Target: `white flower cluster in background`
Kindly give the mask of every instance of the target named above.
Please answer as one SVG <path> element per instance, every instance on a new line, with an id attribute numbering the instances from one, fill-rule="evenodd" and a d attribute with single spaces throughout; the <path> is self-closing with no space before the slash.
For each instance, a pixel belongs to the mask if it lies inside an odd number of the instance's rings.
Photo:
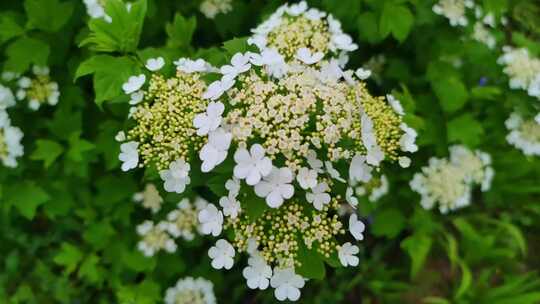
<path id="1" fill-rule="evenodd" d="M 164 199 L 160 196 L 159 192 L 156 187 L 152 184 L 146 184 L 144 191 L 136 193 L 133 197 L 133 200 L 136 202 L 141 203 L 142 207 L 150 210 L 154 213 L 158 212 L 161 208 Z"/>
<path id="2" fill-rule="evenodd" d="M 24 153 L 24 148 L 21 143 L 23 136 L 22 131 L 17 127 L 11 126 L 11 121 L 6 110 L 0 108 L 0 159 L 3 165 L 7 167 L 13 168 L 17 166 L 17 158 L 22 156 Z M 13 104 L 0 100 L 0 103 L 5 102 L 4 105 L 9 104 Z"/>
<path id="3" fill-rule="evenodd" d="M 540 156 L 540 113 L 535 116 L 534 119 L 526 119 L 517 113 L 512 113 L 505 123 L 506 127 L 510 132 L 506 138 L 507 142 L 519 149 L 527 156 Z"/>
<path id="4" fill-rule="evenodd" d="M 416 173 L 410 183 L 412 189 L 421 195 L 421 202 L 422 207 L 429 210 L 436 206 L 442 214 L 470 205 L 471 201 L 472 192 L 475 186 L 480 186 L 481 191 L 485 192 L 490 189 L 494 171 L 491 165 L 491 159 L 489 154 L 478 150 L 472 151 L 463 146 L 457 145 L 450 147 L 450 157 L 446 159 L 432 157 L 429 161 L 429 165 L 422 168 L 422 172 Z"/>
<path id="5" fill-rule="evenodd" d="M 163 250 L 169 253 L 175 252 L 177 248 L 176 244 L 167 231 L 168 227 L 168 223 L 163 221 L 159 222 L 156 226 L 152 221 L 146 220 L 136 228 L 137 232 L 141 238 L 137 245 L 137 247 L 145 256 L 150 257 L 156 254 L 158 251 Z"/>
<path id="6" fill-rule="evenodd" d="M 216 300 L 213 289 L 213 283 L 203 278 L 197 278 L 187 277 L 181 279 L 172 287 L 167 289 L 164 300 L 165 304 L 215 304 Z"/>
<path id="7" fill-rule="evenodd" d="M 474 1 L 470 0 L 441 0 L 433 6 L 433 10 L 436 14 L 441 15 L 448 19 L 452 26 L 466 26 L 469 22 L 466 14 L 466 10 L 474 7 Z"/>
<path id="8" fill-rule="evenodd" d="M 498 59 L 498 63 L 504 66 L 503 72 L 509 77 L 509 86 L 513 89 L 519 89 L 527 91 L 528 95 L 540 99 L 540 59 L 531 56 L 526 48 L 513 48 L 509 46 L 505 46 L 503 49 L 504 54 Z"/>
<path id="9" fill-rule="evenodd" d="M 112 21 L 111 17 L 106 14 L 104 7 L 104 2 L 107 0 L 83 0 L 83 4 L 84 3 L 86 7 L 87 13 L 91 18 L 102 18 L 107 22 L 112 22 Z"/>
<path id="10" fill-rule="evenodd" d="M 205 17 L 210 19 L 214 19 L 216 15 L 221 14 L 226 14 L 232 11 L 232 0 L 205 0 L 201 3 L 199 8 L 201 12 Z"/>
<path id="11" fill-rule="evenodd" d="M 257 46 L 261 52 L 272 50 L 277 52 L 283 56 L 286 61 L 290 61 L 294 59 L 299 60 L 306 64 L 313 64 L 318 62 L 324 57 L 340 57 L 340 63 L 342 67 L 348 60 L 347 53 L 357 49 L 358 45 L 354 43 L 351 37 L 343 32 L 341 27 L 341 23 L 330 14 L 320 11 L 315 8 L 309 8 L 304 0 L 295 4 L 285 4 L 280 7 L 265 21 L 256 28 L 252 30 L 253 34 L 248 42 Z"/>
<path id="12" fill-rule="evenodd" d="M 42 105 L 47 104 L 54 106 L 58 103 L 60 95 L 58 84 L 50 79 L 48 67 L 34 66 L 33 65 L 32 70 L 33 75 L 29 77 L 16 74 L 8 73 L 3 73 L 3 79 L 10 81 L 16 79 L 16 85 L 17 89 L 15 95 L 18 100 L 26 100 L 28 103 L 28 108 L 34 111 L 38 110 Z"/>

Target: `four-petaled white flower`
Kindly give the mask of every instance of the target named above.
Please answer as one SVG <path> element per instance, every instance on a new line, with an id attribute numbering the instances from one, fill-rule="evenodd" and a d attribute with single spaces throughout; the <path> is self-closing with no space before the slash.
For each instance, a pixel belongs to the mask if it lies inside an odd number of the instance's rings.
<path id="1" fill-rule="evenodd" d="M 264 49 L 260 54 L 254 53 L 250 54 L 250 62 L 257 66 L 265 66 L 266 70 L 269 75 L 273 77 L 280 78 L 287 72 L 288 68 L 287 64 L 285 62 L 283 57 L 277 50 L 273 49 Z"/>
<path id="2" fill-rule="evenodd" d="M 205 92 L 202 97 L 206 99 L 215 100 L 222 96 L 221 95 L 232 87 L 235 83 L 235 79 L 230 77 L 225 77 L 225 76 L 220 80 L 214 81 L 214 82 L 210 84 Z"/>
<path id="3" fill-rule="evenodd" d="M 323 162 L 317 158 L 317 155 L 315 151 L 313 150 L 308 150 L 307 157 L 306 155 L 306 160 L 309 166 L 318 173 L 323 173 Z"/>
<path id="4" fill-rule="evenodd" d="M 360 68 L 356 70 L 355 74 L 359 79 L 364 80 L 368 79 L 371 76 L 372 72 L 371 70 L 362 68 Z"/>
<path id="5" fill-rule="evenodd" d="M 221 197 L 219 201 L 220 206 L 223 208 L 223 214 L 232 218 L 236 218 L 240 212 L 241 208 L 240 204 L 236 198 L 231 196 L 224 196 L 226 197 Z"/>
<path id="6" fill-rule="evenodd" d="M 400 127 L 404 132 L 400 139 L 400 144 L 402 151 L 409 152 L 415 152 L 419 149 L 415 142 L 417 135 L 418 135 L 416 131 L 408 126 L 407 124 L 401 122 Z"/>
<path id="7" fill-rule="evenodd" d="M 318 62 L 324 57 L 324 53 L 320 52 L 311 53 L 310 49 L 304 47 L 297 50 L 296 55 L 295 57 L 299 60 L 308 65 L 310 65 Z"/>
<path id="8" fill-rule="evenodd" d="M 322 12 L 314 8 L 312 8 L 310 9 L 304 13 L 304 17 L 310 20 L 315 20 L 313 21 L 319 20 L 325 17 L 327 13 L 323 12 Z"/>
<path id="9" fill-rule="evenodd" d="M 146 65 L 145 66 L 148 70 L 153 71 L 157 71 L 161 69 L 165 64 L 165 61 L 163 57 L 159 57 L 155 58 L 151 58 L 146 61 Z"/>
<path id="10" fill-rule="evenodd" d="M 203 161 L 201 165 L 201 172 L 209 172 L 214 169 L 217 165 L 221 164 L 226 158 L 228 151 L 232 138 L 232 134 L 226 131 L 222 128 L 218 128 L 217 130 L 210 132 L 208 137 L 208 141 L 201 149 L 199 153 L 199 158 Z"/>
<path id="11" fill-rule="evenodd" d="M 219 239 L 214 246 L 209 249 L 208 255 L 212 260 L 211 264 L 213 268 L 218 269 L 231 269 L 234 263 L 234 259 L 235 253 L 234 247 L 228 242 L 224 239 Z"/>
<path id="12" fill-rule="evenodd" d="M 248 259 L 248 267 L 244 268 L 242 273 L 244 277 L 247 281 L 247 284 L 250 289 L 259 289 L 263 290 L 268 288 L 270 279 L 272 276 L 272 269 L 257 252 Z"/>
<path id="13" fill-rule="evenodd" d="M 330 190 L 326 182 L 322 182 L 312 189 L 312 192 L 307 192 L 306 195 L 306 200 L 310 203 L 312 203 L 314 207 L 318 210 L 322 210 L 324 206 L 325 205 L 330 203 L 331 199 L 331 197 L 329 193 L 326 192 Z"/>
<path id="14" fill-rule="evenodd" d="M 200 113 L 195 116 L 193 120 L 193 124 L 197 131 L 197 135 L 201 136 L 206 135 L 211 131 L 215 130 L 220 126 L 222 119 L 222 115 L 224 111 L 224 104 L 220 102 L 210 102 L 207 107 L 205 113 Z"/>
<path id="15" fill-rule="evenodd" d="M 266 202 L 270 207 L 275 208 L 281 206 L 285 199 L 288 199 L 292 197 L 294 193 L 294 188 L 291 184 L 293 180 L 293 176 L 292 171 L 288 168 L 278 168 L 274 167 L 268 175 L 263 178 L 263 180 L 256 184 L 254 190 L 259 197 L 266 198 Z"/>
<path id="16" fill-rule="evenodd" d="M 186 185 L 191 182 L 189 175 L 190 168 L 190 164 L 186 163 L 184 159 L 179 159 L 174 161 L 169 164 L 169 169 L 163 170 L 159 172 L 161 178 L 164 182 L 164 189 L 168 192 L 182 193 L 185 189 Z"/>
<path id="17" fill-rule="evenodd" d="M 306 2 L 304 1 L 302 1 L 296 4 L 293 4 L 288 7 L 287 13 L 292 16 L 298 16 L 306 11 L 308 7 Z"/>
<path id="18" fill-rule="evenodd" d="M 176 69 L 180 71 L 186 73 L 202 72 L 211 71 L 213 68 L 210 64 L 203 60 L 204 59 L 191 60 L 187 58 L 181 58 L 176 61 L 172 63 L 178 68 Z"/>
<path id="19" fill-rule="evenodd" d="M 124 131 L 120 130 L 122 131 L 120 131 L 115 135 L 114 139 L 118 142 L 122 142 L 126 140 L 126 136 Z"/>
<path id="20" fill-rule="evenodd" d="M 130 141 L 120 145 L 120 149 L 121 151 L 119 155 L 119 159 L 122 163 L 121 167 L 122 171 L 127 171 L 137 167 L 139 161 L 139 157 L 138 150 L 139 143 L 134 141 Z"/>
<path id="21" fill-rule="evenodd" d="M 357 214 L 354 213 L 350 215 L 349 222 L 349 230 L 350 232 L 356 240 L 363 240 L 364 238 L 363 233 L 365 230 L 365 224 L 359 220 Z"/>
<path id="22" fill-rule="evenodd" d="M 258 183 L 262 177 L 267 176 L 272 170 L 272 164 L 271 159 L 265 156 L 265 149 L 259 144 L 253 144 L 249 150 L 242 148 L 237 149 L 234 155 L 234 158 L 236 165 L 233 170 L 234 176 L 239 179 L 245 179 L 247 184 L 252 186 Z"/>
<path id="23" fill-rule="evenodd" d="M 366 183 L 370 181 L 372 177 L 372 169 L 366 162 L 366 157 L 360 154 L 356 154 L 351 161 L 349 169 L 349 178 L 353 183 L 358 182 Z"/>
<path id="24" fill-rule="evenodd" d="M 336 48 L 347 51 L 353 51 L 357 49 L 358 45 L 354 43 L 353 42 L 352 38 L 348 35 L 343 33 L 335 35 L 332 38 L 332 42 L 335 46 Z"/>
<path id="25" fill-rule="evenodd" d="M 274 273 L 271 279 L 270 283 L 273 288 L 275 288 L 274 294 L 277 300 L 282 301 L 287 299 L 291 301 L 297 301 L 300 297 L 301 294 L 299 289 L 304 287 L 305 283 L 304 279 L 299 275 L 294 272 L 294 268 L 288 268 L 284 269 L 274 269 Z"/>
<path id="26" fill-rule="evenodd" d="M 135 92 L 130 95 L 130 99 L 129 104 L 131 105 L 135 105 L 139 103 L 143 100 L 144 96 L 144 92 L 142 91 L 139 91 Z"/>
<path id="27" fill-rule="evenodd" d="M 354 245 L 353 245 L 349 242 L 344 243 L 346 244 L 341 245 L 341 246 L 338 252 L 338 256 L 340 261 L 342 265 L 346 267 L 350 265 L 351 266 L 357 266 L 359 263 L 359 258 L 354 255 L 358 254 L 359 250 L 358 246 Z"/>
<path id="28" fill-rule="evenodd" d="M 306 189 L 311 189 L 317 186 L 317 171 L 313 169 L 310 170 L 310 169 L 303 167 L 298 171 L 296 178 L 301 188 Z"/>
<path id="29" fill-rule="evenodd" d="M 359 201 L 358 200 L 354 195 L 354 191 L 352 187 L 347 187 L 346 192 L 346 201 L 354 208 L 358 205 Z"/>
<path id="30" fill-rule="evenodd" d="M 216 206 L 212 204 L 209 204 L 199 212 L 198 217 L 199 221 L 201 224 L 200 229 L 202 234 L 208 235 L 211 234 L 214 236 L 218 236 L 222 231 L 223 219 L 223 213 L 219 210 L 218 210 Z"/>
<path id="31" fill-rule="evenodd" d="M 249 70 L 251 66 L 250 61 L 250 53 L 243 54 L 241 53 L 237 53 L 232 57 L 230 65 L 225 65 L 220 68 L 220 72 L 224 75 L 231 78 L 235 78 L 239 74 L 243 73 Z"/>
<path id="32" fill-rule="evenodd" d="M 144 74 L 141 74 L 137 76 L 131 76 L 129 77 L 127 82 L 122 85 L 122 88 L 125 94 L 130 94 L 135 92 L 139 90 L 143 85 L 145 83 L 146 77 Z"/>
<path id="33" fill-rule="evenodd" d="M 405 115 L 404 109 L 403 108 L 399 100 L 396 99 L 393 95 L 389 94 L 387 94 L 386 97 L 388 102 L 393 109 L 397 114 L 401 116 Z"/>

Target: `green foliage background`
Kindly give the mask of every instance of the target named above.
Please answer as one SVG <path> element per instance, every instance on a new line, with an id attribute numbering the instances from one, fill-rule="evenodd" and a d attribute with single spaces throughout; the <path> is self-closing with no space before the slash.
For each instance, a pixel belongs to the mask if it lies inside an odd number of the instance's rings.
<path id="1" fill-rule="evenodd" d="M 9 0 L 0 2 L 0 60 L 3 71 L 25 72 L 34 64 L 50 66 L 52 78 L 60 84 L 60 104 L 32 112 L 20 106 L 10 112 L 13 123 L 24 131 L 25 155 L 16 169 L 0 168 L 0 303 L 161 303 L 165 290 L 183 276 L 201 276 L 212 280 L 219 303 L 274 303 L 271 291 L 255 292 L 247 289 L 239 266 L 226 273 L 212 269 L 206 251 L 212 241 L 207 239 L 181 243 L 177 253 L 145 258 L 136 250 L 137 237 L 133 228 L 149 215 L 130 201 L 133 194 L 143 189 L 143 175 L 121 174 L 117 157 L 120 148 L 113 136 L 122 128 L 129 105 L 120 88 L 129 76 L 138 72 L 147 58 L 164 55 L 169 64 L 181 56 L 203 57 L 214 64 L 224 63 L 234 52 L 245 49 L 245 38 L 253 28 L 278 7 L 282 1 L 233 0 L 233 11 L 210 20 L 199 13 L 200 0 L 137 0 L 128 12 L 120 0 L 107 0 L 107 10 L 113 21 L 111 25 L 100 19 L 88 20 L 83 3 L 76 0 Z M 477 42 L 463 38 L 462 30 L 450 27 L 446 19 L 432 13 L 433 0 L 317 0 L 308 3 L 333 14 L 361 47 L 351 55 L 350 67 L 359 67 L 370 58 L 383 53 L 387 60 L 380 72 L 381 83 L 370 83 L 372 91 L 381 94 L 392 91 L 415 118 L 408 123 L 419 131 L 420 150 L 414 157 L 413 168 L 389 173 L 392 192 L 375 205 L 363 205 L 362 213 L 370 218 L 367 236 L 361 247 L 359 268 L 328 270 L 326 280 L 314 280 L 303 289 L 301 303 L 443 303 L 540 304 L 540 260 L 536 253 L 540 248 L 540 159 L 526 157 L 506 143 L 504 121 L 514 109 L 531 114 L 537 104 L 524 92 L 510 90 L 497 60 L 498 53 Z M 491 191 L 483 195 L 476 193 L 471 207 L 448 215 L 425 211 L 419 206 L 419 197 L 408 188 L 408 181 L 431 156 L 444 157 L 453 142 L 490 152 L 496 174 Z M 540 4 L 534 0 L 479 0 L 494 13 L 510 17 L 509 26 L 497 33 L 500 43 L 526 47 L 536 56 L 540 56 Z M 454 59 L 463 60 L 460 69 L 451 64 Z M 178 198 L 170 195 L 165 201 L 175 202 Z"/>

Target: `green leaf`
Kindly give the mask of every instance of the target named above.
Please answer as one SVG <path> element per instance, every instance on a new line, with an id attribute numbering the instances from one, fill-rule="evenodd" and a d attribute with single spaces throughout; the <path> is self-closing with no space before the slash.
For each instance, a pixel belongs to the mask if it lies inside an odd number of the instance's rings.
<path id="1" fill-rule="evenodd" d="M 47 202 L 50 198 L 48 194 L 41 187 L 30 181 L 24 181 L 6 188 L 6 200 L 8 205 L 13 206 L 25 217 L 30 220 L 34 218 L 36 211 L 37 207 Z"/>
<path id="2" fill-rule="evenodd" d="M 0 16 L 0 45 L 15 37 L 22 35 L 25 31 L 23 27 L 18 23 L 15 17 L 11 14 L 6 13 L 2 13 Z"/>
<path id="3" fill-rule="evenodd" d="M 65 25 L 71 16 L 73 11 L 74 5 L 68 1 L 62 2 L 55 0 L 25 0 L 24 5 L 28 18 L 28 27 L 50 32 L 56 32 L 64 25 Z"/>
<path id="4" fill-rule="evenodd" d="M 493 86 L 484 86 L 482 87 L 475 87 L 471 89 L 471 96 L 472 98 L 489 100 L 495 101 L 499 100 L 500 96 L 501 96 L 502 92 L 501 88 Z"/>
<path id="5" fill-rule="evenodd" d="M 426 258 L 429 253 L 431 249 L 432 243 L 432 238 L 428 235 L 421 233 L 416 233 L 404 239 L 401 243 L 401 247 L 407 252 L 412 261 L 411 270 L 411 278 L 415 277 L 423 266 L 425 262 Z"/>
<path id="6" fill-rule="evenodd" d="M 466 113 L 453 119 L 448 122 L 447 126 L 447 130 L 448 140 L 451 142 L 455 142 L 462 143 L 468 146 L 473 147 L 478 146 L 482 139 L 484 132 L 482 125 L 479 121 L 475 120 L 470 113 Z"/>
<path id="7" fill-rule="evenodd" d="M 251 222 L 253 222 L 257 219 L 264 214 L 265 211 L 269 210 L 269 208 L 265 200 L 266 199 L 261 198 L 256 195 L 252 189 L 248 189 L 247 193 L 243 193 L 243 197 L 239 199 L 242 205 L 242 209 L 246 212 Z"/>
<path id="8" fill-rule="evenodd" d="M 431 82 L 436 95 L 438 98 L 444 111 L 449 113 L 454 112 L 462 108 L 465 104 L 468 98 L 468 93 L 467 89 L 463 83 L 459 79 L 455 78 L 448 78 L 444 79 L 441 79 Z"/>
<path id="9" fill-rule="evenodd" d="M 56 142 L 51 140 L 38 139 L 36 143 L 37 147 L 35 151 L 31 154 L 30 158 L 33 160 L 42 160 L 44 163 L 44 167 L 47 168 L 61 155 L 64 149 L 63 146 Z"/>
<path id="10" fill-rule="evenodd" d="M 248 37 L 241 37 L 239 38 L 235 38 L 224 42 L 222 48 L 227 51 L 228 54 L 232 56 L 233 55 L 239 52 L 242 53 L 249 51 L 256 51 L 255 47 L 247 43 Z"/>
<path id="11" fill-rule="evenodd" d="M 71 160 L 76 162 L 80 162 L 84 160 L 84 154 L 94 149 L 95 145 L 88 141 L 80 138 L 80 132 L 75 132 L 70 136 L 69 141 L 69 148 L 67 152 L 67 158 Z"/>
<path id="12" fill-rule="evenodd" d="M 27 70 L 31 64 L 41 65 L 42 66 L 47 65 L 47 60 L 49 56 L 50 50 L 49 46 L 40 40 L 28 37 L 21 37 L 9 44 L 6 50 L 7 59 L 5 63 L 5 70 L 21 73 Z"/>
<path id="13" fill-rule="evenodd" d="M 360 40 L 365 40 L 373 44 L 379 42 L 381 39 L 378 26 L 377 17 L 374 12 L 369 11 L 362 14 L 358 17 L 358 28 L 359 36 Z"/>
<path id="14" fill-rule="evenodd" d="M 107 55 L 96 55 L 88 59 L 80 64 L 75 74 L 75 80 L 86 75 L 93 74 L 93 78 L 95 95 L 95 102 L 100 106 L 107 100 L 111 100 L 123 94 L 121 87 L 123 83 L 127 81 L 130 76 L 140 73 L 140 68 L 133 60 L 128 57 L 115 57 Z"/>
<path id="15" fill-rule="evenodd" d="M 413 25 L 414 21 L 414 17 L 411 12 L 406 6 L 402 5 L 398 5 L 390 1 L 386 1 L 381 14 L 379 26 L 380 34 L 383 38 L 388 36 L 391 33 L 398 41 L 403 42 L 407 37 Z"/>
<path id="16" fill-rule="evenodd" d="M 189 18 L 184 18 L 181 14 L 177 13 L 175 16 L 173 23 L 166 24 L 166 31 L 169 38 L 167 42 L 167 46 L 173 48 L 189 48 L 193 34 L 196 28 L 196 18 L 193 16 Z"/>
<path id="17" fill-rule="evenodd" d="M 86 280 L 91 283 L 97 283 L 103 279 L 101 274 L 101 270 L 98 265 L 99 263 L 99 257 L 94 254 L 92 254 L 85 258 L 80 267 L 78 272 L 78 276 Z"/>
<path id="18" fill-rule="evenodd" d="M 380 212 L 375 215 L 375 219 L 372 225 L 372 231 L 374 235 L 379 236 L 385 236 L 389 238 L 393 238 L 397 236 L 405 226 L 406 221 L 404 216 L 396 209 L 387 209 Z"/>
<path id="19" fill-rule="evenodd" d="M 147 280 L 137 285 L 127 286 L 123 286 L 119 288 L 116 294 L 119 303 L 126 304 L 153 304 L 157 302 L 161 299 L 160 287 L 157 283 Z"/>
<path id="20" fill-rule="evenodd" d="M 74 271 L 79 263 L 83 257 L 83 253 L 76 247 L 68 243 L 62 243 L 60 251 L 56 254 L 53 260 L 55 263 L 64 267 L 64 272 L 67 276 Z"/>
<path id="21" fill-rule="evenodd" d="M 462 298 L 471 286 L 472 284 L 472 274 L 468 266 L 465 262 L 460 260 L 458 264 L 460 266 L 461 272 L 461 278 L 460 283 L 457 290 L 454 295 L 455 299 L 457 299 Z"/>
<path id="22" fill-rule="evenodd" d="M 304 277 L 305 278 L 322 280 L 325 276 L 325 268 L 323 260 L 321 256 L 314 248 L 308 249 L 305 245 L 301 239 L 298 243 L 299 243 L 299 247 L 297 255 L 297 260 L 302 264 L 295 268 L 296 273 Z"/>
<path id="23" fill-rule="evenodd" d="M 119 52 L 124 53 L 133 52 L 137 49 L 147 9 L 147 0 L 132 1 L 130 10 L 127 9 L 126 3 L 120 0 L 107 0 L 105 7 L 106 14 L 111 17 L 112 21 L 108 22 L 102 18 L 93 18 L 89 23 L 90 35 L 81 42 L 81 46 L 88 45 L 92 50 L 100 52 Z"/>

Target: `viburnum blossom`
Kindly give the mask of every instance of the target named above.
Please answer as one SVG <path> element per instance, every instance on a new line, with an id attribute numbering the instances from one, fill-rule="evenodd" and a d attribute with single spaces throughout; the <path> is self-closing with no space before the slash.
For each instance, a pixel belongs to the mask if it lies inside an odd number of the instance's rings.
<path id="1" fill-rule="evenodd" d="M 212 234 L 213 236 L 217 236 L 221 234 L 223 223 L 223 215 L 222 211 L 218 210 L 215 205 L 209 204 L 203 209 L 199 211 L 198 218 L 201 225 L 201 232 L 204 234 Z"/>
<path id="2" fill-rule="evenodd" d="M 232 0 L 205 0 L 201 3 L 199 8 L 201 12 L 205 17 L 210 19 L 214 19 L 216 15 L 221 14 L 226 14 L 232 10 Z"/>
<path id="3" fill-rule="evenodd" d="M 287 268 L 285 269 L 274 269 L 274 273 L 272 277 L 270 282 L 271 286 L 275 289 L 274 293 L 276 298 L 280 301 L 288 300 L 293 301 L 297 301 L 300 297 L 300 289 L 304 287 L 305 283 L 304 279 L 299 275 L 295 273 L 293 268 Z"/>
<path id="4" fill-rule="evenodd" d="M 156 187 L 152 184 L 147 184 L 143 192 L 139 192 L 134 195 L 133 198 L 134 201 L 140 203 L 144 208 L 149 209 L 154 213 L 158 212 L 161 208 L 164 199 L 160 196 L 159 192 Z"/>
<path id="5" fill-rule="evenodd" d="M 127 171 L 137 167 L 139 160 L 139 156 L 138 149 L 139 143 L 133 141 L 128 142 L 120 144 L 120 150 L 119 159 L 122 163 L 122 167 L 121 167 L 123 171 Z"/>
<path id="6" fill-rule="evenodd" d="M 354 245 L 353 246 L 350 242 L 346 242 L 348 243 L 343 244 L 338 251 L 338 256 L 340 261 L 342 265 L 346 267 L 349 266 L 357 266 L 359 262 L 359 258 L 354 255 L 358 254 L 359 250 L 358 246 Z"/>
<path id="7" fill-rule="evenodd" d="M 503 55 L 498 59 L 498 63 L 504 66 L 503 71 L 509 78 L 509 86 L 513 89 L 521 89 L 527 91 L 528 95 L 538 98 L 540 101 L 540 59 L 532 56 L 526 48 L 513 48 L 509 46 L 503 46 Z"/>
<path id="8" fill-rule="evenodd" d="M 505 122 L 505 124 L 510 133 L 506 137 L 507 142 L 522 151 L 526 156 L 540 156 L 540 113 L 533 119 L 526 119 L 514 111 Z"/>
<path id="9" fill-rule="evenodd" d="M 293 180 L 293 176 L 291 170 L 288 168 L 276 168 L 274 167 L 268 175 L 255 185 L 254 190 L 257 195 L 266 199 L 266 203 L 272 208 L 276 208 L 282 205 L 285 199 L 291 198 L 294 193 L 294 188 L 291 184 Z"/>
<path id="10" fill-rule="evenodd" d="M 0 159 L 2 163 L 5 167 L 13 168 L 17 166 L 17 158 L 22 156 L 24 153 L 24 148 L 21 143 L 23 137 L 23 133 L 20 128 L 11 125 L 11 121 L 7 113 L 4 109 L 0 109 Z"/>
<path id="11" fill-rule="evenodd" d="M 218 269 L 223 269 L 221 268 L 229 269 L 233 267 L 235 251 L 233 247 L 230 243 L 223 239 L 219 239 L 214 246 L 209 249 L 208 255 L 212 260 L 211 264 L 213 268 Z"/>
<path id="12" fill-rule="evenodd" d="M 242 271 L 244 278 L 246 278 L 248 287 L 252 289 L 259 289 L 263 290 L 268 288 L 272 274 L 272 269 L 266 262 L 259 254 L 256 254 L 251 256 L 248 260 L 248 266 Z"/>
<path id="13" fill-rule="evenodd" d="M 190 183 L 189 171 L 191 166 L 182 159 L 178 159 L 178 160 L 171 162 L 168 169 L 159 172 L 161 178 L 164 182 L 164 189 L 168 192 L 173 192 L 180 193 L 184 192 L 186 185 Z"/>
<path id="14" fill-rule="evenodd" d="M 187 277 L 179 280 L 174 286 L 167 289 L 164 297 L 165 304 L 216 304 L 217 302 L 213 290 L 213 283 L 203 278 L 197 278 Z"/>
<path id="15" fill-rule="evenodd" d="M 28 103 L 28 108 L 36 112 L 43 104 L 48 104 L 52 106 L 56 105 L 59 101 L 60 93 L 58 83 L 52 81 L 49 75 L 50 71 L 48 67 L 38 66 L 33 66 L 32 71 L 33 75 L 29 77 L 23 76 L 17 80 L 17 84 L 18 88 L 15 95 L 18 100 L 26 100 Z"/>
<path id="16" fill-rule="evenodd" d="M 245 179 L 248 185 L 256 185 L 261 179 L 261 178 L 270 174 L 272 170 L 272 164 L 270 159 L 266 157 L 264 148 L 260 144 L 255 144 L 248 150 L 241 148 L 235 152 L 234 157 L 236 164 L 234 168 L 234 176 L 239 179 Z"/>
<path id="17" fill-rule="evenodd" d="M 177 248 L 177 246 L 167 232 L 167 222 L 160 222 L 156 225 L 151 221 L 145 221 L 137 227 L 137 233 L 143 238 L 139 242 L 137 246 L 140 251 L 146 256 L 151 257 L 160 250 L 164 250 L 170 253 L 175 252 Z"/>
<path id="18" fill-rule="evenodd" d="M 433 11 L 437 14 L 441 15 L 449 19 L 450 24 L 453 26 L 465 26 L 469 23 L 466 14 L 466 8 L 474 8 L 474 2 L 471 0 L 441 0 L 433 6 Z"/>

